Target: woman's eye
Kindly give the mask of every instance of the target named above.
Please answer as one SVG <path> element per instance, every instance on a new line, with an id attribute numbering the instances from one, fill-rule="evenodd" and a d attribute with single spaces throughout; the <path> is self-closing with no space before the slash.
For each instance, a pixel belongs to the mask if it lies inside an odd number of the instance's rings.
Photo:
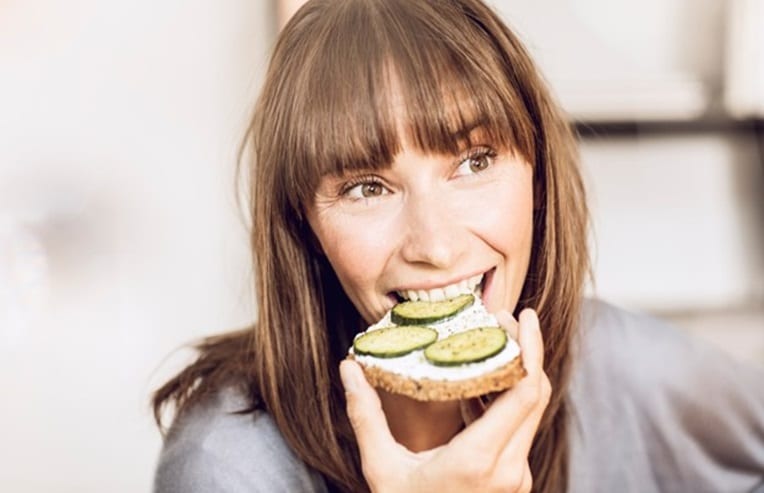
<path id="1" fill-rule="evenodd" d="M 366 181 L 354 184 L 350 184 L 343 190 L 342 194 L 347 197 L 353 199 L 363 199 L 374 198 L 385 194 L 387 190 L 385 188 L 380 182 L 372 181 Z"/>
<path id="2" fill-rule="evenodd" d="M 483 149 L 473 152 L 459 163 L 455 175 L 460 176 L 480 173 L 490 167 L 497 153 L 489 149 Z"/>

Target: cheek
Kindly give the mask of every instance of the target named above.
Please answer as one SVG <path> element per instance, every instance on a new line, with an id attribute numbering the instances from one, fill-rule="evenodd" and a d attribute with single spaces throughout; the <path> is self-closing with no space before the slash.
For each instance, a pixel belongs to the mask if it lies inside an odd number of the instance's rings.
<path id="1" fill-rule="evenodd" d="M 516 178 L 504 183 L 502 187 L 498 182 L 493 193 L 487 194 L 486 205 L 480 208 L 480 213 L 475 215 L 473 222 L 480 236 L 494 249 L 507 256 L 519 259 L 528 257 L 532 240 L 533 224 L 533 196 L 529 176 L 523 176 L 524 180 Z"/>
<path id="2" fill-rule="evenodd" d="M 533 233 L 533 197 L 530 174 L 526 176 L 521 174 L 503 183 L 501 188 L 497 186 L 491 195 L 490 206 L 482 206 L 480 214 L 476 214 L 473 224 L 475 234 L 481 238 L 483 244 L 488 246 L 494 255 L 498 254 L 497 276 L 492 286 L 489 302 L 489 309 L 495 310 L 501 308 L 512 311 L 516 304 L 526 277 L 531 253 Z"/>
<path id="3" fill-rule="evenodd" d="M 318 216 L 311 221 L 311 225 L 327 258 L 332 266 L 347 294 L 356 305 L 363 305 L 365 296 L 374 290 L 375 283 L 379 277 L 386 263 L 389 253 L 392 236 L 388 226 L 383 222 L 372 218 L 343 215 L 335 215 L 328 212 L 322 216 Z"/>
<path id="4" fill-rule="evenodd" d="M 340 236 L 336 240 L 327 242 L 325 246 L 325 251 L 329 261 L 340 279 L 344 285 L 348 284 L 355 285 L 362 284 L 372 275 L 374 259 L 370 257 L 366 266 L 364 260 L 367 256 L 366 252 L 370 251 L 368 239 L 361 236 L 352 234 L 348 236 Z"/>

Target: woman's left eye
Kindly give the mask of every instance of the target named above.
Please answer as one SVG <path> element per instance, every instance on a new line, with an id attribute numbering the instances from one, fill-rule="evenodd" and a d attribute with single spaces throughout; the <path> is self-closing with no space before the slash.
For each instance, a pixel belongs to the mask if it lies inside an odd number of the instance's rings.
<path id="1" fill-rule="evenodd" d="M 354 200 L 373 199 L 389 193 L 389 191 L 381 181 L 373 177 L 361 177 L 350 181 L 343 186 L 340 191 L 341 196 Z"/>
<path id="2" fill-rule="evenodd" d="M 493 161 L 496 156 L 496 152 L 488 148 L 482 148 L 471 151 L 464 160 L 461 160 L 458 164 L 455 175 L 462 176 L 480 173 L 481 172 L 489 168 L 493 163 Z"/>

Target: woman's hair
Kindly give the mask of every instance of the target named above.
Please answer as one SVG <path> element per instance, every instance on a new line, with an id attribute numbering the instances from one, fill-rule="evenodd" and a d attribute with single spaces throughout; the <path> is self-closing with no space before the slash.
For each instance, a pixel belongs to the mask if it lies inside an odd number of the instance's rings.
<path id="1" fill-rule="evenodd" d="M 279 36 L 249 131 L 252 229 L 251 244 L 256 276 L 258 319 L 252 328 L 202 341 L 198 360 L 155 392 L 153 403 L 158 422 L 165 404 L 175 404 L 176 416 L 208 394 L 230 384 L 240 387 L 250 398 L 251 408 L 268 411 L 293 451 L 339 490 L 366 491 L 357 446 L 344 410 L 344 392 L 337 372 L 355 333 L 365 324 L 340 286 L 304 217 L 322 174 L 390 166 L 404 139 L 424 152 L 457 152 L 457 137 L 469 140 L 468 129 L 477 123 L 493 145 L 516 151 L 534 168 L 534 230 L 530 264 L 515 315 L 526 306 L 537 309 L 545 339 L 545 370 L 555 389 L 529 455 L 535 491 L 564 491 L 567 483 L 567 393 L 571 342 L 578 320 L 584 280 L 589 268 L 586 243 L 588 217 L 573 134 L 520 41 L 489 8 L 478 0 L 313 0 L 298 11 Z"/>

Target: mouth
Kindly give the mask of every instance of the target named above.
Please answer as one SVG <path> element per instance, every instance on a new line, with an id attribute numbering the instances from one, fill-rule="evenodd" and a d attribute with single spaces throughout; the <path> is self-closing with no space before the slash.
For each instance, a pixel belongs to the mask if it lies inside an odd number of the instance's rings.
<path id="1" fill-rule="evenodd" d="M 475 294 L 478 298 L 482 297 L 486 282 L 493 270 L 489 271 L 469 277 L 448 285 L 430 289 L 403 289 L 394 291 L 391 295 L 395 298 L 397 302 L 408 301 L 425 301 L 436 302 L 451 299 L 463 294 Z"/>

